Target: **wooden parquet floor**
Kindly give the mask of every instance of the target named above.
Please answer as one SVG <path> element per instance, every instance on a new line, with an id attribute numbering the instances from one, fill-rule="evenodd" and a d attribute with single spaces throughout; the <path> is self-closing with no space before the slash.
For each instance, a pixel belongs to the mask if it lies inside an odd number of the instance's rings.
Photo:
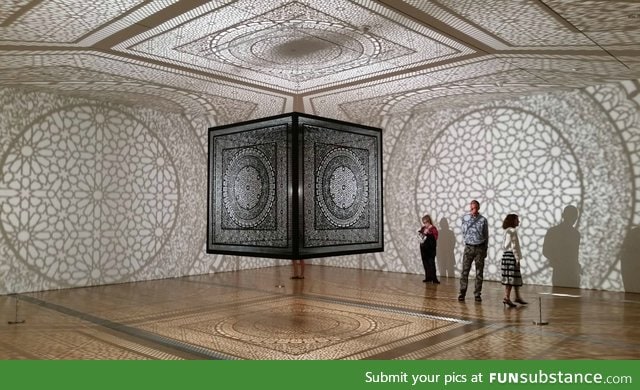
<path id="1" fill-rule="evenodd" d="M 440 285 L 424 284 L 420 275 L 414 275 L 307 265 L 305 280 L 290 280 L 290 267 L 276 267 L 134 283 L 0 296 L 0 359 L 97 359 L 101 360 L 174 359 L 252 359 L 256 360 L 339 359 L 640 359 L 640 295 L 575 289 L 555 289 L 543 286 L 523 286 L 523 295 L 530 304 L 509 309 L 502 306 L 502 285 L 494 282 L 484 282 L 483 303 L 475 303 L 469 293 L 465 302 L 457 302 L 458 279 L 443 278 Z M 542 320 L 549 325 L 535 325 Z"/>

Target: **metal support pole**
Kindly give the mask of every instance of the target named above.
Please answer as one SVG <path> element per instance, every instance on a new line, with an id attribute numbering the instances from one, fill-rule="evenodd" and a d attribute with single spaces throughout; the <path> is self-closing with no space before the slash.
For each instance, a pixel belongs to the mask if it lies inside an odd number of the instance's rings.
<path id="1" fill-rule="evenodd" d="M 276 283 L 275 287 L 280 289 L 285 287 L 283 281 L 282 283 L 281 267 L 280 263 L 280 259 L 278 259 L 276 265 L 277 266 L 276 271 L 277 285 Z"/>
<path id="2" fill-rule="evenodd" d="M 19 324 L 24 323 L 27 321 L 25 320 L 18 321 L 18 316 L 19 300 L 19 296 L 16 294 L 12 294 L 15 300 L 15 320 L 13 321 L 8 321 L 8 324 L 12 325 L 15 324 Z"/>
<path id="3" fill-rule="evenodd" d="M 543 322 L 542 319 L 542 304 L 541 297 L 538 297 L 539 303 L 539 321 L 534 321 L 533 324 L 542 326 L 543 325 L 547 325 L 550 323 L 546 322 Z"/>

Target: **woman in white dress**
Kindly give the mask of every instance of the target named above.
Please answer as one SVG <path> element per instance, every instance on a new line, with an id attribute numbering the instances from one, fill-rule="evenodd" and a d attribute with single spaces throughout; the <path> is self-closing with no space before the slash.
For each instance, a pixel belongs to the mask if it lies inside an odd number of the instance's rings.
<path id="1" fill-rule="evenodd" d="M 520 297 L 519 289 L 522 285 L 522 278 L 520 268 L 520 262 L 522 257 L 520 247 L 517 231 L 516 229 L 520 223 L 518 215 L 514 214 L 508 214 L 504 220 L 502 226 L 505 230 L 502 251 L 503 249 L 503 255 L 501 263 L 502 269 L 502 283 L 505 287 L 505 293 L 503 301 L 504 305 L 510 307 L 516 307 L 516 304 L 512 302 L 510 298 L 512 289 L 515 290 L 515 302 L 523 305 L 528 303 Z"/>

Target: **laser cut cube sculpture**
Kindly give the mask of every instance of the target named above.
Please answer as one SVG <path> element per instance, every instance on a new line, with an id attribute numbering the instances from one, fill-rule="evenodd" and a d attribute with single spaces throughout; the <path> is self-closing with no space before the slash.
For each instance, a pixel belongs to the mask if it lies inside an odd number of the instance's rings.
<path id="1" fill-rule="evenodd" d="M 382 146 L 381 129 L 297 113 L 292 113 L 247 122 L 209 128 L 207 252 L 212 253 L 274 258 L 297 259 L 383 251 Z"/>

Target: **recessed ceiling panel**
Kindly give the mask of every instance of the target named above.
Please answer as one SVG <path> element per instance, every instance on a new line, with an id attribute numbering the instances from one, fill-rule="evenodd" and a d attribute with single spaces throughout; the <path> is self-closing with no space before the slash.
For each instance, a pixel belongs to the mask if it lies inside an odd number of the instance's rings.
<path id="1" fill-rule="evenodd" d="M 0 43 L 19 43 L 25 45 L 39 45 L 43 43 L 51 44 L 70 45 L 75 44 L 86 36 L 124 15 L 133 14 L 150 14 L 177 1 L 175 0 L 164 0 L 151 2 L 140 0 L 103 1 L 97 2 L 66 0 L 58 1 L 24 1 L 2 2 L 0 8 Z"/>
<path id="2" fill-rule="evenodd" d="M 171 111 L 198 112 L 223 111 L 236 121 L 269 116 L 293 110 L 352 120 L 364 112 L 344 112 L 362 103 L 366 113 L 376 109 L 362 102 L 419 101 L 418 95 L 430 102 L 461 103 L 517 93 L 573 88 L 640 77 L 640 2 L 627 0 L 288 0 L 253 1 L 245 0 L 180 1 L 176 0 L 116 0 L 91 3 L 85 0 L 0 0 L 0 85 L 44 90 Z"/>
<path id="3" fill-rule="evenodd" d="M 387 79 L 305 96 L 305 103 L 311 107 L 316 114 L 365 123 L 374 116 L 385 115 L 413 110 L 421 104 L 450 96 L 456 100 L 449 100 L 447 104 L 470 104 L 475 98 L 476 101 L 486 99 L 488 95 L 498 97 L 517 96 L 552 89 L 583 88 L 596 80 L 600 83 L 605 83 L 613 79 L 613 74 L 628 78 L 634 78 L 634 72 L 612 57 L 574 55 L 501 54 L 477 59 L 471 59 L 457 62 L 455 66 L 442 66 L 419 72 L 409 73 Z M 465 100 L 457 97 L 462 95 L 466 96 Z M 396 104 L 402 100 L 404 104 Z"/>
<path id="4" fill-rule="evenodd" d="M 428 14 L 436 17 L 446 23 L 455 26 L 470 36 L 496 49 L 539 49 L 549 47 L 569 49 L 583 49 L 593 47 L 597 48 L 593 42 L 557 15 L 542 2 L 525 0 L 512 0 L 508 1 L 498 0 L 442 0 L 432 1 L 410 0 L 406 2 Z"/>
<path id="5" fill-rule="evenodd" d="M 334 0 L 320 2 L 312 1 L 257 2 L 250 0 L 242 0 L 232 3 L 212 2 L 113 47 L 124 52 L 170 62 L 261 85 L 298 93 L 411 67 L 451 59 L 474 51 L 402 15 L 367 0 L 349 2 Z"/>
<path id="6" fill-rule="evenodd" d="M 546 0 L 545 3 L 561 16 L 595 42 L 608 50 L 640 50 L 640 1 L 584 0 Z"/>
<path id="7" fill-rule="evenodd" d="M 61 93 L 99 100 L 105 99 L 126 104 L 134 104 L 173 112 L 178 111 L 192 113 L 215 113 L 220 116 L 221 123 L 235 122 L 245 120 L 291 109 L 293 101 L 290 97 L 245 86 L 238 86 L 200 75 L 182 72 L 166 67 L 98 53 L 74 51 L 59 52 L 55 51 L 29 52 L 0 52 L 0 86 L 18 86 Z"/>

